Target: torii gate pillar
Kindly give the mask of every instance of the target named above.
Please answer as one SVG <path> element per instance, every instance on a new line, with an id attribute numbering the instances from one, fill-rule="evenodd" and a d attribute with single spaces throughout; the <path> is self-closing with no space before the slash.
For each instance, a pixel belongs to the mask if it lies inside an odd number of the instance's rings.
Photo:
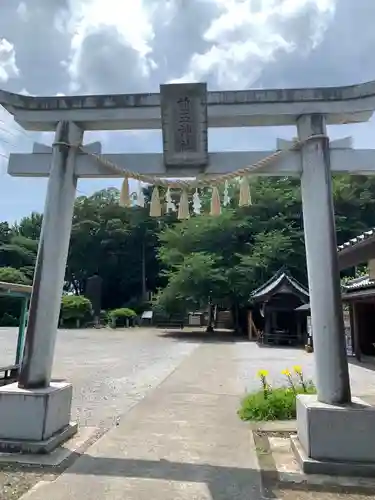
<path id="1" fill-rule="evenodd" d="M 71 230 L 77 181 L 75 170 L 76 148 L 71 148 L 67 144 L 77 145 L 82 143 L 83 131 L 72 122 L 58 122 L 55 137 L 55 143 L 53 149 L 51 170 L 49 178 L 41 232 L 29 311 L 29 316 L 22 364 L 18 384 L 21 389 L 44 389 L 50 386 L 53 358 L 65 273 Z"/>
<path id="2" fill-rule="evenodd" d="M 329 404 L 349 404 L 351 399 L 348 365 L 346 353 L 340 283 L 340 277 L 338 265 L 336 236 L 331 177 L 329 143 L 328 138 L 323 138 L 326 134 L 325 119 L 323 115 L 302 115 L 297 122 L 298 136 L 300 140 L 316 135 L 320 137 L 307 143 L 302 147 L 301 158 L 302 165 L 301 188 L 306 256 L 309 286 L 310 302 L 316 366 L 316 382 L 319 402 Z"/>
<path id="3" fill-rule="evenodd" d="M 331 179 L 329 140 L 326 136 L 325 117 L 321 114 L 301 115 L 297 121 L 298 137 L 302 140 L 317 134 L 317 139 L 308 141 L 301 149 L 301 188 L 307 267 L 309 280 L 310 302 L 314 343 L 317 390 L 318 396 L 302 395 L 297 397 L 297 435 L 291 438 L 292 447 L 301 465 L 304 472 L 347 476 L 354 475 L 373 476 L 375 469 L 375 441 L 372 428 L 375 423 L 375 409 L 358 398 L 351 398 L 348 363 L 346 351 L 336 237 Z"/>
<path id="4" fill-rule="evenodd" d="M 4 394 L 0 401 L 0 412 L 2 416 L 2 422 L 0 430 L 0 451 L 42 453 L 48 452 L 77 432 L 77 424 L 70 422 L 72 397 L 72 386 L 69 382 L 51 381 L 51 375 L 65 273 L 71 230 L 77 181 L 75 172 L 76 148 L 67 144 L 81 145 L 84 132 L 72 122 L 62 121 L 57 124 L 45 205 L 32 291 L 23 357 L 19 378 L 18 387 L 14 384 L 3 388 Z"/>

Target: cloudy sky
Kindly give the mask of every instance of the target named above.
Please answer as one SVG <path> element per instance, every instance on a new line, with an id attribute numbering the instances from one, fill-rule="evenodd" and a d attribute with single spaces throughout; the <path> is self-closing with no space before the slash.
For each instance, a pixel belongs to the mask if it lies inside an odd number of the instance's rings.
<path id="1" fill-rule="evenodd" d="M 0 89 L 35 95 L 146 92 L 158 91 L 159 84 L 171 81 L 207 81 L 209 90 L 278 87 L 299 87 L 352 84 L 375 79 L 375 0 L 234 0 L 0 0 Z M 4 110 L 0 109 L 0 220 L 14 221 L 34 210 L 43 210 L 46 182 L 40 179 L 16 179 L 6 175 L 7 155 L 12 151 L 29 152 L 34 139 L 52 142 L 48 133 L 40 137 L 21 130 Z M 294 129 L 250 129 L 216 131 L 209 133 L 210 150 L 274 149 L 276 137 L 293 137 Z M 86 141 L 99 138 L 107 152 L 148 152 L 161 150 L 160 133 L 156 132 L 85 134 Z M 375 147 L 375 122 L 360 125 L 336 127 L 329 130 L 332 137 L 354 136 L 356 147 Z M 89 194 L 99 188 L 118 185 L 118 181 L 98 180 L 79 182 L 79 193 Z"/>

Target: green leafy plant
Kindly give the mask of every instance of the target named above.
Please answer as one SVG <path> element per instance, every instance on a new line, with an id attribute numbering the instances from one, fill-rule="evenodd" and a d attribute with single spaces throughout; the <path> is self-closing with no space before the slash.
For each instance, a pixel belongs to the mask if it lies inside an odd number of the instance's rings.
<path id="1" fill-rule="evenodd" d="M 123 326 L 128 326 L 129 324 L 133 324 L 134 319 L 137 315 L 135 311 L 129 308 L 120 308 L 110 311 L 108 314 L 109 319 L 112 327 Z"/>
<path id="2" fill-rule="evenodd" d="M 80 325 L 82 321 L 87 320 L 91 317 L 92 311 L 92 305 L 89 299 L 83 296 L 71 295 L 63 295 L 61 303 L 61 311 L 60 316 L 64 324 L 68 323 L 68 325 L 75 323 Z"/>
<path id="3" fill-rule="evenodd" d="M 268 372 L 265 370 L 259 370 L 258 372 L 258 376 L 260 379 L 262 387 L 264 399 L 267 399 L 269 393 L 271 389 L 267 381 Z"/>
<path id="4" fill-rule="evenodd" d="M 302 368 L 298 365 L 297 365 L 293 367 L 294 372 L 296 375 L 302 388 L 305 390 L 307 389 L 307 385 L 305 380 L 304 379 Z"/>
<path id="5" fill-rule="evenodd" d="M 282 374 L 285 375 L 289 389 L 294 393 L 296 393 L 296 390 L 292 375 L 292 374 L 289 369 L 286 369 L 282 371 Z"/>
<path id="6" fill-rule="evenodd" d="M 272 420 L 290 420 L 296 418 L 296 397 L 300 394 L 316 394 L 316 389 L 312 381 L 305 381 L 301 367 L 295 366 L 293 370 L 297 380 L 293 380 L 293 375 L 291 371 L 287 369 L 281 372 L 287 377 L 287 385 L 274 388 L 269 385 L 266 378 L 269 373 L 265 370 L 259 370 L 258 375 L 261 381 L 261 390 L 256 391 L 245 396 L 241 403 L 241 406 L 238 412 L 240 418 L 246 421 L 253 420 L 257 421 Z"/>
<path id="7" fill-rule="evenodd" d="M 7 266 L 5 267 L 0 267 L 0 281 L 11 283 L 31 285 L 31 280 L 20 270 Z"/>

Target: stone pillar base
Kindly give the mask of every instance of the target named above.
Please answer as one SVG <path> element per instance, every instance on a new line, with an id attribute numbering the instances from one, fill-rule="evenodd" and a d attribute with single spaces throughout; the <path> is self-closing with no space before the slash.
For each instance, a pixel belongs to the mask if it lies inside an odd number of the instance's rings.
<path id="1" fill-rule="evenodd" d="M 77 432 L 77 425 L 70 422 L 72 395 L 72 385 L 65 382 L 52 382 L 48 388 L 32 390 L 22 389 L 15 383 L 0 387 L 0 413 L 1 417 L 0 434 L 0 452 L 45 453 L 50 452 Z"/>
<path id="2" fill-rule="evenodd" d="M 316 395 L 299 395 L 297 399 L 297 436 L 292 438 L 292 447 L 301 465 L 304 472 L 335 475 L 351 475 L 368 477 L 375 474 L 375 435 L 373 431 L 375 427 L 375 408 L 358 398 L 353 398 L 352 403 L 344 406 L 330 405 L 318 402 Z"/>

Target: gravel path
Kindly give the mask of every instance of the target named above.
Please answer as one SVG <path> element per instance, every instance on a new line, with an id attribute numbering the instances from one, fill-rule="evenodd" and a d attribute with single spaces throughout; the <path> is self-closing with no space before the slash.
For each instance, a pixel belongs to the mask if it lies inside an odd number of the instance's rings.
<path id="1" fill-rule="evenodd" d="M 71 381 L 74 387 L 72 417 L 82 426 L 94 426 L 99 428 L 97 438 L 118 422 L 120 418 L 153 389 L 159 385 L 182 361 L 194 351 L 199 344 L 194 342 L 179 342 L 172 338 L 164 337 L 163 332 L 152 329 L 139 328 L 123 330 L 96 329 L 74 330 L 59 330 L 54 363 L 53 378 L 64 379 Z M 0 463 L 0 500 L 16 500 L 34 485 L 42 479 L 51 480 L 62 471 L 62 466 L 58 469 L 33 469 Z M 17 330 L 12 328 L 0 328 L 0 365 L 7 365 L 13 362 L 17 337 Z"/>

